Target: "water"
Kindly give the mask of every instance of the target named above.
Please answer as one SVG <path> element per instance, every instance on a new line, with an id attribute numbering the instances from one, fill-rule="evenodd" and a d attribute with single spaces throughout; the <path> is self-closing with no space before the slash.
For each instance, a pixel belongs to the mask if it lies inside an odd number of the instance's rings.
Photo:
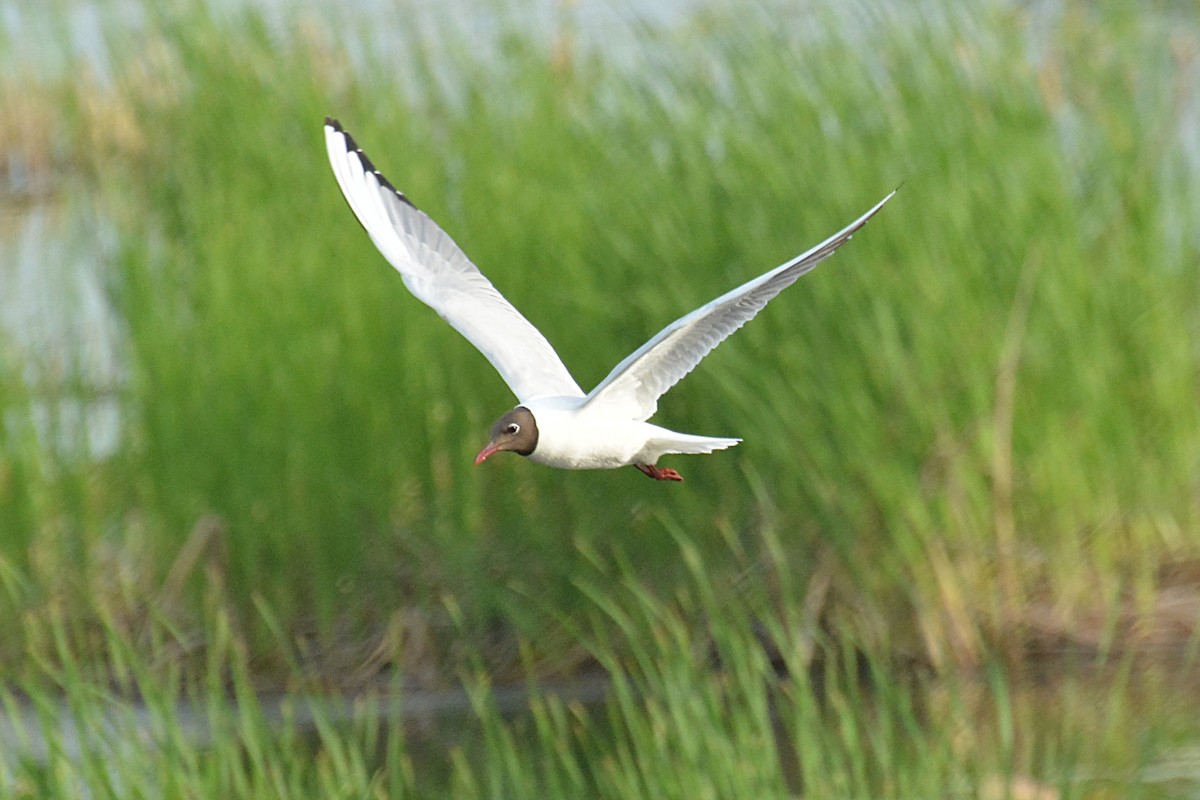
<path id="1" fill-rule="evenodd" d="M 9 199 L 7 205 L 0 205 L 0 283 L 5 289 L 0 296 L 0 349 L 6 368 L 20 371 L 30 394 L 28 407 L 7 407 L 4 422 L 8 435 L 18 437 L 31 431 L 44 446 L 50 446 L 62 455 L 102 458 L 114 452 L 119 439 L 119 390 L 124 377 L 118 350 L 117 323 L 107 303 L 102 282 L 102 255 L 115 247 L 115 229 L 87 206 L 72 206 L 50 193 Z"/>
<path id="2" fill-rule="evenodd" d="M 408 728 L 414 741 L 448 746 L 457 732 L 472 724 L 473 709 L 468 692 L 463 689 L 430 690 L 406 689 L 400 696 L 385 692 L 356 697 L 263 693 L 253 699 L 266 724 L 276 733 L 286 727 L 304 737 L 314 737 L 320 724 L 346 725 L 363 716 L 365 706 L 385 725 Z M 84 753 L 110 748 L 154 746 L 153 732 L 162 712 L 132 701 L 110 703 L 99 719 L 83 720 L 65 703 L 52 710 L 25 705 L 18 708 L 16 714 L 0 715 L 0 762 L 28 760 L 44 763 L 49 760 L 48 743 L 53 742 L 74 759 Z M 609 681 L 597 676 L 568 683 L 541 686 L 540 695 L 595 709 L 609 694 Z M 188 741 L 202 748 L 210 743 L 214 735 L 208 704 L 181 702 L 168 712 Z M 498 687 L 493 694 L 499 714 L 509 719 L 528 712 L 530 693 L 524 687 Z M 239 716 L 238 703 L 232 699 L 221 709 L 232 717 Z"/>
<path id="3" fill-rule="evenodd" d="M 320 0 L 300 8 L 288 0 L 211 0 L 202 5 L 217 18 L 235 15 L 247 8 L 259 10 L 273 33 L 282 38 L 292 36 L 297 19 L 305 19 L 334 34 L 358 59 L 357 66 L 365 66 L 364 55 L 376 62 L 395 52 L 397 39 L 424 37 L 436 48 L 439 32 L 449 31 L 479 47 L 492 48 L 503 19 L 518 18 L 536 38 L 549 37 L 566 28 L 609 50 L 630 26 L 676 24 L 707 3 L 702 0 L 655 0 L 645 3 L 592 0 L 528 0 L 524 2 L 479 2 L 475 0 L 451 0 L 439 3 L 424 3 L 417 0 Z M 137 41 L 148 25 L 146 5 L 142 0 L 53 0 L 43 3 L 4 1 L 0 5 L 0 55 L 0 73 L 32 69 L 45 76 L 61 76 L 83 67 L 105 82 L 114 79 L 112 51 Z M 167 4 L 166 15 L 178 9 Z"/>

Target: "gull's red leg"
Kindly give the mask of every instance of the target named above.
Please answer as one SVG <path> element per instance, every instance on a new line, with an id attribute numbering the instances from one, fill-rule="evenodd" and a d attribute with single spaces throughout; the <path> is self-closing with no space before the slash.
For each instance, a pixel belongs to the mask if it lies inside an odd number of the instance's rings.
<path id="1" fill-rule="evenodd" d="M 675 481 L 679 482 L 684 481 L 682 477 L 676 470 L 669 468 L 660 468 L 653 465 L 640 464 L 633 465 L 646 475 L 656 480 L 663 481 Z"/>

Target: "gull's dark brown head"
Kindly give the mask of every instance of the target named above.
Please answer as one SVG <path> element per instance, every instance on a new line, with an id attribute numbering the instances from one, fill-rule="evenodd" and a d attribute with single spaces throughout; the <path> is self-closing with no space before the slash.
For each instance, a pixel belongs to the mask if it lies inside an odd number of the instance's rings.
<path id="1" fill-rule="evenodd" d="M 475 465 L 480 464 L 495 453 L 502 451 L 511 451 L 527 457 L 535 450 L 538 440 L 538 429 L 533 414 L 523 406 L 518 406 L 501 417 L 492 427 L 490 441 L 478 454 L 475 459 Z"/>

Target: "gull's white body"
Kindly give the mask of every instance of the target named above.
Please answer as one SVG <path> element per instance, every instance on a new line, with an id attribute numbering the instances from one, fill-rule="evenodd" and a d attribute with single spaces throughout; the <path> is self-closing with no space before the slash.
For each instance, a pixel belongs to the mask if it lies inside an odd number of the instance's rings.
<path id="1" fill-rule="evenodd" d="M 542 334 L 505 299 L 440 228 L 388 182 L 336 121 L 326 118 L 325 137 L 331 166 L 346 200 L 382 254 L 397 270 L 410 291 L 442 316 L 488 358 L 536 422 L 536 447 L 526 454 L 534 462 L 565 469 L 602 469 L 634 464 L 655 478 L 679 480 L 677 472 L 651 468 L 660 456 L 671 453 L 703 454 L 735 445 L 740 439 L 704 437 L 674 432 L 645 421 L 656 411 L 658 398 L 695 367 L 708 352 L 757 313 L 773 297 L 837 249 L 890 199 L 894 191 L 852 224 L 805 253 L 731 291 L 675 321 L 615 367 L 597 387 L 585 395 Z M 497 449 L 485 449 L 477 463 Z"/>
<path id="2" fill-rule="evenodd" d="M 531 461 L 553 467 L 568 469 L 605 469 L 634 464 L 654 464 L 661 455 L 674 453 L 703 454 L 735 445 L 741 440 L 734 438 L 714 438 L 678 433 L 650 423 L 608 413 L 606 408 L 589 408 L 585 398 L 563 397 L 536 398 L 522 404 L 534 414 L 540 434 L 537 448 L 529 456 Z"/>

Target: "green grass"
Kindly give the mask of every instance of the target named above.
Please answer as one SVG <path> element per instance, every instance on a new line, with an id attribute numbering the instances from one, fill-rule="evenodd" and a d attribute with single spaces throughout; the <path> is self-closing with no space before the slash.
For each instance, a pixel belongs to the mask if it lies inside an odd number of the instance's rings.
<path id="1" fill-rule="evenodd" d="M 524 32 L 512 11 L 486 48 L 444 30 L 436 46 L 399 26 L 396 43 L 352 69 L 344 42 L 367 34 L 295 19 L 281 40 L 254 14 L 216 20 L 199 8 L 157 16 L 135 42 L 112 32 L 114 82 L 42 79 L 21 96 L 23 119 L 53 120 L 51 159 L 70 166 L 70 202 L 115 224 L 116 245 L 98 245 L 126 368 L 120 449 L 98 464 L 45 448 L 31 433 L 33 386 L 11 346 L 0 353 L 0 666 L 53 719 L 58 696 L 92 716 L 132 692 L 162 716 L 163 746 L 114 756 L 120 775 L 178 775 L 164 796 L 420 794 L 431 780 L 466 796 L 783 796 L 794 789 L 777 762 L 737 760 L 765 748 L 771 724 L 790 730 L 812 796 L 937 795 L 1012 774 L 1064 786 L 1076 763 L 1144 764 L 1154 749 L 1116 740 L 1136 715 L 1121 692 L 1099 720 L 1040 729 L 1036 747 L 1011 732 L 1000 757 L 989 732 L 965 753 L 955 749 L 982 705 L 956 695 L 932 718 L 922 704 L 930 692 L 893 681 L 890 666 L 910 657 L 940 667 L 1018 660 L 1038 640 L 1078 636 L 1116 653 L 1138 630 L 1174 563 L 1195 561 L 1200 513 L 1200 329 L 1196 178 L 1187 115 L 1200 24 L 1103 2 L 1046 20 L 986 3 L 933 19 L 788 10 L 705 11 L 673 31 L 634 25 L 622 59 L 591 53 L 563 27 L 554 46 Z M 825 238 L 900 184 L 900 193 L 858 237 L 711 356 L 661 402 L 656 421 L 679 430 L 745 438 L 734 451 L 670 462 L 687 482 L 665 487 L 630 470 L 567 474 L 507 457 L 472 467 L 490 422 L 514 402 L 483 357 L 408 294 L 345 208 L 324 159 L 320 120 L 337 115 L 394 183 L 445 227 L 499 287 L 551 339 L 585 388 L 670 320 Z M 444 685 L 478 669 L 494 682 L 569 672 L 589 658 L 615 670 L 614 699 L 599 713 L 544 701 L 525 722 L 504 722 L 479 694 L 478 734 L 428 772 L 372 722 L 324 725 L 314 740 L 265 725 L 252 690 L 266 686 L 353 688 L 391 669 Z M 766 662 L 753 642 L 751 618 L 794 646 L 793 666 L 864 653 L 874 689 L 833 675 L 831 695 L 799 678 L 765 706 Z M 81 783 L 119 795 L 102 754 L 76 767 L 64 753 L 14 773 L 36 796 Z M 174 703 L 183 697 L 210 707 L 229 731 L 201 747 L 183 736 Z M 695 647 L 711 635 L 730 666 L 715 673 L 695 660 Z M 245 720 L 220 706 L 231 688 L 245 703 Z M 1036 704 L 1010 712 L 1032 725 Z M 995 672 L 984 696 L 1010 678 Z"/>
<path id="2" fill-rule="evenodd" d="M 396 684 L 350 698 L 298 688 L 281 695 L 258 693 L 250 651 L 225 610 L 210 606 L 204 623 L 209 646 L 202 668 L 189 674 L 164 654 L 184 644 L 178 631 L 158 620 L 133 634 L 111 618 L 103 623 L 106 669 L 97 669 L 95 653 L 74 650 L 61 623 L 51 626 L 53 659 L 39 659 L 18 692 L 0 689 L 4 717 L 0 794 L 19 797 L 312 797 L 617 798 L 640 797 L 985 797 L 1024 796 L 1032 789 L 1062 797 L 1170 797 L 1170 773 L 1183 768 L 1173 787 L 1195 786 L 1187 772 L 1187 745 L 1197 736 L 1195 708 L 1181 675 L 1116 662 L 1105 676 L 1082 674 L 1046 684 L 991 668 L 972 675 L 932 677 L 828 643 L 824 660 L 811 662 L 811 638 L 752 599 L 731 600 L 714 592 L 697 548 L 681 540 L 675 548 L 688 573 L 670 599 L 661 600 L 631 568 L 594 565 L 577 576 L 587 620 L 574 627 L 580 641 L 613 678 L 606 699 L 585 706 L 530 682 L 528 711 L 501 710 L 488 671 L 464 670 L 470 708 L 445 720 L 403 715 L 415 695 Z M 790 675 L 782 680 L 747 619 L 756 617 Z M 278 638 L 276 648 L 295 657 L 293 644 Z"/>
<path id="3" fill-rule="evenodd" d="M 920 631 L 903 645 L 939 660 L 970 662 L 1015 624 L 1013 614 L 1034 594 L 1053 603 L 1093 602 L 1097 574 L 1113 589 L 1104 606 L 1167 559 L 1195 555 L 1183 533 L 1197 525 L 1197 392 L 1195 235 L 1174 209 L 1195 207 L 1194 191 L 1173 177 L 1186 165 L 1185 131 L 1156 87 L 1184 79 L 1186 65 L 1162 58 L 1149 33 L 1165 22 L 1102 9 L 1065 15 L 1040 62 L 1020 56 L 1030 20 L 999 7 L 980 14 L 935 23 L 881 17 L 852 28 L 821 17 L 811 42 L 751 16 L 735 26 L 717 11 L 678 32 L 638 30 L 643 54 L 678 53 L 644 75 L 579 51 L 565 64 L 514 31 L 486 61 L 450 37 L 437 64 L 415 41 L 401 72 L 381 61 L 355 75 L 334 41 L 308 34 L 280 47 L 253 16 L 219 24 L 200 14 L 160 22 L 143 54 L 129 57 L 112 95 L 76 105 L 78 131 L 96 137 L 90 169 L 99 200 L 123 233 L 108 276 L 129 367 L 126 442 L 76 510 L 64 507 L 71 549 L 87 564 L 98 547 L 139 559 L 139 581 L 160 582 L 200 519 L 215 518 L 221 533 L 212 553 L 243 610 L 258 591 L 289 625 L 378 627 L 380 614 L 450 592 L 474 619 L 520 616 L 511 588 L 533 587 L 553 605 L 569 602 L 581 544 L 624 555 L 667 590 L 676 578 L 662 531 L 684 529 L 706 553 L 733 537 L 752 550 L 769 530 L 794 558 L 797 584 L 826 551 L 838 566 L 841 620 L 915 618 Z M 324 163 L 319 121 L 337 114 L 399 186 L 431 213 L 556 344 L 585 387 L 669 320 L 828 235 L 900 183 L 901 194 L 855 241 L 715 353 L 663 401 L 657 419 L 676 429 L 743 436 L 744 446 L 708 459 L 677 459 L 688 483 L 664 488 L 630 471 L 567 474 L 508 459 L 476 469 L 469 463 L 491 421 L 513 401 L 485 360 L 407 293 L 347 212 Z M 696 34 L 710 37 L 703 56 L 683 43 Z"/>

